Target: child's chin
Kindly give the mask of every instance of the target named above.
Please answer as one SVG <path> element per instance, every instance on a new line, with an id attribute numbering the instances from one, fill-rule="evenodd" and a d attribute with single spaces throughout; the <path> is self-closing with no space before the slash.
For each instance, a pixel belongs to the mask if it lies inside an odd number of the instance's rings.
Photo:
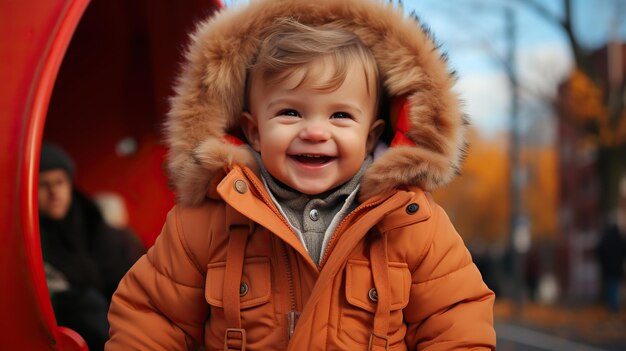
<path id="1" fill-rule="evenodd" d="M 327 192 L 331 188 L 328 186 L 320 186 L 320 184 L 287 184 L 289 187 L 297 192 L 310 196 L 316 196 Z"/>
<path id="2" fill-rule="evenodd" d="M 320 188 L 300 187 L 296 187 L 293 189 L 300 193 L 311 196 L 315 196 L 325 192 L 329 189 L 321 188 Z"/>
<path id="3" fill-rule="evenodd" d="M 317 197 L 323 197 L 328 194 L 333 192 L 337 188 L 343 184 L 336 185 L 328 184 L 330 185 L 321 186 L 317 185 L 313 186 L 305 186 L 291 187 L 298 192 L 302 193 L 308 196 Z"/>
<path id="4" fill-rule="evenodd" d="M 297 183 L 287 180 L 282 180 L 276 177 L 274 178 L 281 187 L 287 188 L 294 192 L 301 193 L 306 195 L 313 196 L 318 195 L 327 191 L 328 187 L 320 187 L 319 184 L 305 184 Z"/>

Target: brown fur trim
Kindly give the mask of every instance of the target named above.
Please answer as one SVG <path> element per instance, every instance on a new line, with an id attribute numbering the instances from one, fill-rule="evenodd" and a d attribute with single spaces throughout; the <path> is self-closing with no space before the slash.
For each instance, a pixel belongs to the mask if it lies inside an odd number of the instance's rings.
<path id="1" fill-rule="evenodd" d="M 182 73 L 177 81 L 165 129 L 169 146 L 168 168 L 180 201 L 187 204 L 198 204 L 204 197 L 211 181 L 224 167 L 233 163 L 253 165 L 246 149 L 222 145 L 221 139 L 227 132 L 237 128 L 243 104 L 246 69 L 256 53 L 259 39 L 265 36 L 266 28 L 279 17 L 293 17 L 304 23 L 313 25 L 334 22 L 354 32 L 370 47 L 379 66 L 385 89 L 390 96 L 409 96 L 409 138 L 416 143 L 415 147 L 392 148 L 372 165 L 362 180 L 361 198 L 366 199 L 397 187 L 415 185 L 431 190 L 450 181 L 457 172 L 464 152 L 466 122 L 460 109 L 458 99 L 452 88 L 455 81 L 436 46 L 415 19 L 405 16 L 402 11 L 385 1 L 367 0 L 320 0 L 312 1 L 290 0 L 258 0 L 244 6 L 237 6 L 223 11 L 198 25 L 188 49 Z"/>
<path id="2" fill-rule="evenodd" d="M 417 150 L 413 147 L 401 146 L 389 150 L 372 164 L 363 177 L 361 184 L 361 189 L 359 195 L 361 201 L 371 198 L 377 195 L 383 194 L 398 188 L 404 188 L 418 184 L 426 190 L 434 189 L 448 182 L 451 177 L 446 166 L 447 161 L 441 154 L 437 154 L 426 150 Z"/>
<path id="3" fill-rule="evenodd" d="M 235 164 L 248 167 L 254 170 L 258 168 L 256 162 L 246 146 L 237 146 L 225 143 L 215 139 L 208 139 L 194 149 L 190 157 L 193 162 L 189 162 L 185 159 L 183 164 L 177 168 L 178 174 L 172 176 L 173 179 L 179 179 L 177 190 L 178 201 L 185 204 L 199 204 L 211 189 L 207 188 L 212 184 L 216 185 L 219 180 L 214 179 L 215 175 L 220 175 L 222 170 L 229 170 Z"/>

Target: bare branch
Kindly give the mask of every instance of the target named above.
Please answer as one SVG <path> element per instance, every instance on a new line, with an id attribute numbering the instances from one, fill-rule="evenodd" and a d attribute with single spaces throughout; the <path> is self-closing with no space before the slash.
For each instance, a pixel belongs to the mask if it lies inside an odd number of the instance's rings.
<path id="1" fill-rule="evenodd" d="M 540 3 L 535 0 L 516 0 L 518 3 L 531 9 L 548 21 L 556 24 L 561 27 L 565 26 L 564 20 L 560 18 L 546 8 L 543 3 Z"/>
<path id="2" fill-rule="evenodd" d="M 582 69 L 585 73 L 590 73 L 590 68 L 585 55 L 579 41 L 574 32 L 572 17 L 572 5 L 571 0 L 563 0 L 564 18 L 560 18 L 550 11 L 541 3 L 536 0 L 515 0 L 520 4 L 532 10 L 549 22 L 554 24 L 562 30 L 566 36 L 575 59 L 576 65 Z"/>

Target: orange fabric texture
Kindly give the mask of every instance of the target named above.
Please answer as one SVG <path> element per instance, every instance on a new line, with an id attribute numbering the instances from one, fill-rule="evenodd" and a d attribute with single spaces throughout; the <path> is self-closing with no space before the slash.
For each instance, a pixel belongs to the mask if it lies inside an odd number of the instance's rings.
<path id="1" fill-rule="evenodd" d="M 426 349 L 441 350 L 474 349 L 493 349 L 495 344 L 492 315 L 493 294 L 484 284 L 468 252 L 443 211 L 421 190 L 400 191 L 364 203 L 347 218 L 334 239 L 332 251 L 318 269 L 272 204 L 256 176 L 248 170 L 234 167 L 218 186 L 218 191 L 225 201 L 208 200 L 200 207 L 175 207 L 170 213 L 166 224 L 154 247 L 135 265 L 124 279 L 114 297 L 110 313 L 111 337 L 106 350 L 149 350 L 153 349 L 194 350 L 202 346 L 208 350 L 223 349 L 226 328 L 231 327 L 224 310 L 225 297 L 221 295 L 225 280 L 235 279 L 237 288 L 241 280 L 250 289 L 240 299 L 240 322 L 245 334 L 245 350 L 366 350 L 371 341 L 372 349 L 405 350 Z M 229 253 L 228 211 L 237 211 L 256 224 L 240 257 L 244 259 L 241 278 L 227 276 L 225 267 Z M 294 306 L 301 313 L 292 338 L 288 340 L 287 315 Z M 386 335 L 374 334 L 380 300 L 385 301 L 387 313 L 382 320 Z M 378 302 L 372 300 L 368 294 L 373 287 L 378 290 Z M 378 286 L 380 272 L 387 276 L 388 285 Z M 418 204 L 419 210 L 413 214 L 406 210 L 410 204 Z M 234 186 L 237 181 L 245 183 L 246 187 Z"/>

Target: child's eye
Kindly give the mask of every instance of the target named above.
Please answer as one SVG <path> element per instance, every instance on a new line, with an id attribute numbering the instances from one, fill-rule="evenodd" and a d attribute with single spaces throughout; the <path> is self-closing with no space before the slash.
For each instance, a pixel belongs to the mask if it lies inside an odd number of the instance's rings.
<path id="1" fill-rule="evenodd" d="M 279 112 L 279 115 L 294 117 L 300 117 L 300 115 L 298 111 L 291 109 L 284 109 Z"/>
<path id="2" fill-rule="evenodd" d="M 331 118 L 344 119 L 349 119 L 353 117 L 348 113 L 344 112 L 343 112 L 335 112 L 331 117 Z"/>

